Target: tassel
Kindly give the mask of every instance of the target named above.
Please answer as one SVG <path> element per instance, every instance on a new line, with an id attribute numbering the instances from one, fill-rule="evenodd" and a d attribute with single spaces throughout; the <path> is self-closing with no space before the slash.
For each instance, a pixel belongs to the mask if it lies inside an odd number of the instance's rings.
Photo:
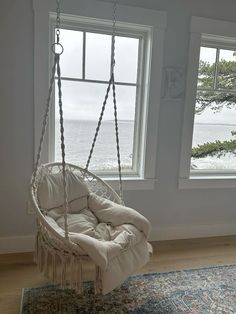
<path id="1" fill-rule="evenodd" d="M 42 271 L 42 247 L 40 242 L 39 241 L 38 254 L 38 266 L 41 273 Z"/>
<path id="2" fill-rule="evenodd" d="M 96 271 L 94 272 L 96 272 L 94 285 L 95 285 L 95 294 L 100 294 L 101 292 L 101 272 L 99 267 L 98 266 L 94 266 L 96 267 Z"/>
<path id="3" fill-rule="evenodd" d="M 71 253 L 70 258 L 70 264 L 69 271 L 70 285 L 71 289 L 73 289 L 74 283 L 74 257 Z"/>
<path id="4" fill-rule="evenodd" d="M 37 263 L 38 257 L 38 232 L 35 239 L 35 243 L 34 258 L 34 262 Z"/>
<path id="5" fill-rule="evenodd" d="M 52 253 L 52 279 L 53 283 L 56 283 L 56 254 L 54 253 Z"/>
<path id="6" fill-rule="evenodd" d="M 45 277 L 49 278 L 48 277 L 48 251 L 45 247 L 44 252 L 44 273 Z"/>
<path id="7" fill-rule="evenodd" d="M 83 292 L 82 277 L 82 262 L 80 257 L 78 260 L 77 258 L 77 271 L 76 282 L 77 280 L 76 287 L 76 291 L 79 295 L 80 294 Z"/>
<path id="8" fill-rule="evenodd" d="M 45 275 L 45 259 L 46 251 L 44 245 L 42 247 L 42 255 L 41 259 L 42 263 L 41 266 L 42 264 L 42 271 Z"/>
<path id="9" fill-rule="evenodd" d="M 59 277 L 61 268 L 60 265 L 60 259 L 61 261 L 60 256 L 57 252 L 56 254 L 55 259 L 55 283 L 58 283 L 59 285 L 60 281 L 60 275 Z"/>
<path id="10" fill-rule="evenodd" d="M 66 257 L 61 256 L 61 287 L 64 288 L 65 288 L 66 284 Z"/>

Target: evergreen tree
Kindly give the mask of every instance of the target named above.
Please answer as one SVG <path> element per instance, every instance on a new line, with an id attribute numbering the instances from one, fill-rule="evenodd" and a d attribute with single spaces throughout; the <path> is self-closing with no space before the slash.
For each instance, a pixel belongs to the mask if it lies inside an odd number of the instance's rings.
<path id="1" fill-rule="evenodd" d="M 203 112 L 208 106 L 215 111 L 220 111 L 224 107 L 232 108 L 236 103 L 236 94 L 231 92 L 236 89 L 236 61 L 230 61 L 222 60 L 218 63 L 217 72 L 217 90 L 213 92 L 211 91 L 206 91 L 198 90 L 196 102 L 197 103 L 196 110 L 196 114 Z M 200 60 L 199 68 L 198 83 L 198 87 L 205 89 L 212 89 L 213 87 L 214 74 L 215 68 L 215 64 L 211 64 L 208 62 Z"/>
<path id="2" fill-rule="evenodd" d="M 221 60 L 217 65 L 217 73 L 216 88 L 213 92 L 214 82 L 214 75 L 216 67 L 215 64 L 211 64 L 208 62 L 200 60 L 199 66 L 198 81 L 198 89 L 196 101 L 196 106 L 195 113 L 199 114 L 203 113 L 206 108 L 210 108 L 215 112 L 220 112 L 224 108 L 234 108 L 236 104 L 236 93 L 234 92 L 236 89 L 236 61 L 231 61 Z M 219 157 L 228 152 L 235 153 L 236 155 L 236 140 L 234 139 L 227 141 L 217 141 L 210 143 L 208 142 L 193 148 L 192 151 L 192 157 L 197 158 L 202 158 L 209 155 L 216 155 Z M 232 131 L 232 136 L 236 135 L 236 131 Z"/>

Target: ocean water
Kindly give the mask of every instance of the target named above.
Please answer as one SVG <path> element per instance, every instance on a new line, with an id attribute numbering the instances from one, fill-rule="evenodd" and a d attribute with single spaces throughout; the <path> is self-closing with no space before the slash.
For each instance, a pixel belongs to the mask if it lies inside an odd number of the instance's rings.
<path id="1" fill-rule="evenodd" d="M 84 167 L 86 163 L 91 146 L 97 124 L 97 121 L 64 120 L 65 132 L 66 158 L 67 161 Z M 90 170 L 99 169 L 104 170 L 117 169 L 116 141 L 115 140 L 114 121 L 103 121 L 97 140 L 90 165 Z M 196 123 L 194 127 L 193 144 L 193 148 L 200 144 L 217 140 L 229 140 L 235 138 L 231 136 L 231 131 L 236 131 L 236 125 L 218 124 L 198 124 Z M 133 140 L 134 130 L 134 121 L 119 121 L 119 128 L 120 148 L 122 165 L 123 169 L 132 169 Z M 236 157 L 232 154 L 226 154 L 225 156 L 217 157 L 208 157 L 197 159 L 192 158 L 192 164 L 199 169 L 236 169 Z M 61 160 L 58 120 L 56 122 L 56 133 L 55 158 L 57 161 Z"/>
<path id="2" fill-rule="evenodd" d="M 236 131 L 236 125 L 226 124 L 211 124 L 199 123 L 195 123 L 194 127 L 193 138 L 193 145 L 191 146 L 195 147 L 199 144 L 202 144 L 208 142 L 213 142 L 217 140 L 223 141 L 224 140 L 228 140 L 236 138 L 232 136 L 231 131 Z"/>
<path id="3" fill-rule="evenodd" d="M 65 132 L 66 158 L 67 162 L 77 164 L 83 167 L 85 166 L 91 147 L 97 125 L 97 121 L 65 120 L 64 124 Z M 99 132 L 90 165 L 89 169 L 92 170 L 96 169 L 105 170 L 117 169 L 117 157 L 116 148 L 115 127 L 113 121 L 103 121 Z M 134 121 L 119 121 L 120 152 L 123 169 L 132 169 L 133 142 L 134 126 Z M 55 148 L 55 160 L 61 160 L 58 120 L 56 121 L 55 132 L 56 143 Z"/>
<path id="4" fill-rule="evenodd" d="M 236 131 L 236 125 L 230 124 L 207 124 L 195 123 L 194 128 L 193 137 L 193 141 L 192 146 L 195 147 L 200 144 L 203 144 L 207 142 L 213 142 L 217 140 L 223 141 L 226 140 L 236 139 L 236 137 L 231 135 L 231 131 Z M 217 156 L 209 156 L 202 158 L 192 158 L 191 162 L 194 168 L 202 170 L 207 169 L 220 170 L 218 169 L 224 170 L 222 169 L 229 170 L 236 170 L 236 155 L 231 153 L 227 153 L 224 155 L 219 157 Z"/>

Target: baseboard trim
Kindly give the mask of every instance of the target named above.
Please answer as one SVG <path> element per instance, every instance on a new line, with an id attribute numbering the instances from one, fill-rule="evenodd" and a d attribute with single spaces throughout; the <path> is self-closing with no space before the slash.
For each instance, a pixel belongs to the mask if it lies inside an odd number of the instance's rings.
<path id="1" fill-rule="evenodd" d="M 231 223 L 223 224 L 216 224 L 186 225 L 161 226 L 155 227 L 153 226 L 150 238 L 150 241 L 156 241 L 171 240 L 197 238 L 213 237 L 218 236 L 225 236 L 236 235 L 236 222 Z M 2 237 L 0 237 L 0 254 L 17 253 L 26 252 L 30 252 L 34 251 L 34 243 L 35 235 L 30 235 L 28 236 Z"/>
<path id="2" fill-rule="evenodd" d="M 236 235 L 236 222 L 231 223 L 217 224 L 195 224 L 166 226 L 162 226 L 154 227 L 153 225 L 152 231 L 150 237 L 150 241 L 174 240 L 179 239 L 202 238 L 208 237 L 225 236 Z"/>
<path id="3" fill-rule="evenodd" d="M 34 235 L 30 235 L 28 236 L 24 236 L 4 237 L 0 237 L 0 254 L 17 253 L 26 252 L 30 252 L 34 251 L 34 243 L 35 237 Z"/>

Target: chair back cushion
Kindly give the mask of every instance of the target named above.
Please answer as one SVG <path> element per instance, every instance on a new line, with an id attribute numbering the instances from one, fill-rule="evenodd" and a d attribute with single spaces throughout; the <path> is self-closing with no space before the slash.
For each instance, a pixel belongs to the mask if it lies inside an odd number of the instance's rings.
<path id="1" fill-rule="evenodd" d="M 46 173 L 43 177 L 39 186 L 38 191 L 38 200 L 40 208 L 48 210 L 54 208 L 62 206 L 64 203 L 64 194 L 63 181 L 63 177 L 62 173 L 56 173 L 52 174 Z M 89 193 L 88 187 L 82 178 L 77 174 L 70 171 L 66 171 L 67 190 L 68 196 L 68 201 L 69 203 L 75 200 L 79 200 L 76 202 L 77 212 L 86 207 L 87 207 L 87 197 Z"/>

